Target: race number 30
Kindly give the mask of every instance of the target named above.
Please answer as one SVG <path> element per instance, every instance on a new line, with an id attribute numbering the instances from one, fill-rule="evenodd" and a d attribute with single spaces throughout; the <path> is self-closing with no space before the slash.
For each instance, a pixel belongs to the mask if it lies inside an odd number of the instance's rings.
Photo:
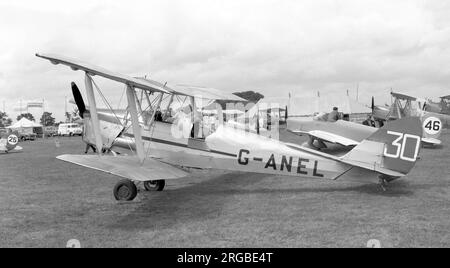
<path id="1" fill-rule="evenodd" d="M 441 131 L 442 127 L 442 123 L 440 119 L 435 117 L 429 117 L 425 119 L 423 123 L 423 127 L 425 132 L 430 135 L 435 135 L 439 133 Z"/>
<path id="2" fill-rule="evenodd" d="M 387 147 L 386 147 L 384 151 L 384 156 L 397 159 L 399 158 L 406 161 L 415 162 L 418 155 L 421 142 L 421 137 L 415 135 L 407 134 L 391 131 L 387 131 L 387 134 L 397 137 L 391 144 L 394 148 L 395 153 L 389 153 L 387 149 L 392 149 Z M 412 157 L 406 156 L 405 153 L 410 151 L 412 151 Z"/>

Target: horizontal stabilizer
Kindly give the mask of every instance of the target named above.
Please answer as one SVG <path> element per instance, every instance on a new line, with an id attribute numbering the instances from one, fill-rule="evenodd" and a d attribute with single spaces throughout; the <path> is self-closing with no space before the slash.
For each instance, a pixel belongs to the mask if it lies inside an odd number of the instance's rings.
<path id="1" fill-rule="evenodd" d="M 188 173 L 176 167 L 150 158 L 146 159 L 143 164 L 140 164 L 138 158 L 134 156 L 113 156 L 107 155 L 103 156 L 93 155 L 71 155 L 68 154 L 57 156 L 57 159 L 104 172 L 136 181 L 163 180 L 176 179 L 188 176 Z"/>
<path id="2" fill-rule="evenodd" d="M 426 144 L 437 145 L 441 145 L 442 143 L 442 141 L 434 138 L 422 138 L 422 142 L 424 142 Z"/>

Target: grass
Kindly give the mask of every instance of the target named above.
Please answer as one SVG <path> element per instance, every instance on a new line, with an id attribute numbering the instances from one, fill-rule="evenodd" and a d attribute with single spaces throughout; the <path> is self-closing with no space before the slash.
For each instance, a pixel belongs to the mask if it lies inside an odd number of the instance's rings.
<path id="1" fill-rule="evenodd" d="M 364 247 L 369 239 L 379 239 L 383 247 L 450 247 L 450 241 L 450 147 L 450 131 L 442 136 L 444 148 L 422 150 L 420 160 L 410 175 L 391 184 L 387 192 L 382 192 L 379 186 L 371 184 L 358 184 L 342 181 L 333 182 L 266 175 L 195 170 L 189 178 L 177 181 L 168 181 L 165 191 L 155 193 L 141 192 L 135 201 L 128 203 L 117 203 L 112 196 L 112 188 L 119 178 L 56 160 L 55 156 L 65 153 L 84 153 L 84 145 L 79 138 L 61 138 L 59 148 L 55 143 L 55 138 L 21 143 L 24 152 L 0 156 L 0 247 L 64 247 L 69 239 L 78 239 L 83 247 Z"/>

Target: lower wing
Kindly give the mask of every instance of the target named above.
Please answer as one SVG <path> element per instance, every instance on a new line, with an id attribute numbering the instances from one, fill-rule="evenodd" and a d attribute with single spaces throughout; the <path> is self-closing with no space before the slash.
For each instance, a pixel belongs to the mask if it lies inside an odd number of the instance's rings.
<path id="1" fill-rule="evenodd" d="M 98 155 L 71 155 L 67 154 L 58 156 L 57 159 L 104 172 L 136 181 L 142 181 L 176 179 L 188 176 L 189 174 L 181 169 L 154 159 L 146 158 L 143 164 L 139 163 L 138 157 L 132 156 L 111 156 L 107 155 L 99 157 Z"/>
<path id="2" fill-rule="evenodd" d="M 16 147 L 12 149 L 8 149 L 6 146 L 2 145 L 0 145 L 0 152 L 17 152 L 22 150 L 23 148 L 19 146 L 16 146 Z"/>
<path id="3" fill-rule="evenodd" d="M 308 135 L 314 138 L 327 142 L 341 145 L 346 147 L 351 146 L 356 146 L 360 144 L 360 142 L 338 135 L 329 132 L 318 130 L 315 130 L 306 132 L 302 131 L 290 131 L 290 132 L 301 135 Z"/>

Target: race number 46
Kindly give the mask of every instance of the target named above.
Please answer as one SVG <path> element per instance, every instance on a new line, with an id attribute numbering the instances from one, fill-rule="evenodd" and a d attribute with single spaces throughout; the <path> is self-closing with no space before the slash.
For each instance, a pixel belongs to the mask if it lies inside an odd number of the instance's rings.
<path id="1" fill-rule="evenodd" d="M 423 123 L 423 127 L 425 132 L 430 135 L 435 135 L 439 133 L 441 131 L 442 127 L 442 123 L 440 119 L 435 117 L 429 117 L 425 119 Z"/>
<path id="2" fill-rule="evenodd" d="M 384 151 L 384 156 L 397 159 L 399 158 L 406 161 L 415 162 L 417 159 L 421 142 L 421 137 L 415 135 L 407 134 L 391 131 L 387 131 L 387 134 L 397 137 L 391 144 L 394 148 L 395 153 L 388 152 L 388 149 L 392 149 L 387 147 L 386 147 Z M 407 151 L 409 156 L 405 155 Z"/>

